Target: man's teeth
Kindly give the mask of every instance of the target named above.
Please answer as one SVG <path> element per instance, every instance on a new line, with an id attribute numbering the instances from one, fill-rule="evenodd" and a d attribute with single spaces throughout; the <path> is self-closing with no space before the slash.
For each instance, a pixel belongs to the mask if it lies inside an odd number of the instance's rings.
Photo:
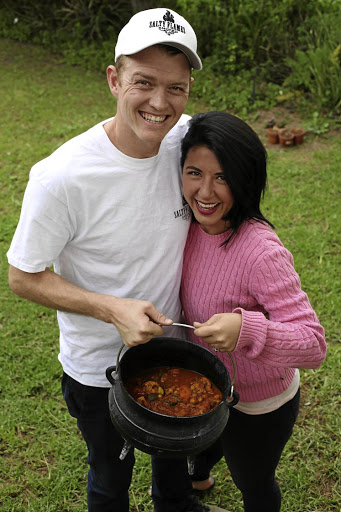
<path id="1" fill-rule="evenodd" d="M 156 116 L 149 114 L 145 113 L 141 113 L 141 116 L 146 120 L 150 122 L 156 123 L 160 123 L 164 121 L 166 118 L 166 116 Z"/>
<path id="2" fill-rule="evenodd" d="M 210 204 L 202 203 L 200 201 L 196 200 L 198 204 L 201 207 L 199 208 L 210 210 L 210 209 L 214 209 L 219 203 Z"/>

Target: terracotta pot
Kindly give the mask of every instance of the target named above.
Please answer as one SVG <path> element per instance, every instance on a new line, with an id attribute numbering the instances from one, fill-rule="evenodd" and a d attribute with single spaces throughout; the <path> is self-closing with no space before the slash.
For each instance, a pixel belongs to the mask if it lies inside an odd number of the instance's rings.
<path id="1" fill-rule="evenodd" d="M 271 128 L 267 128 L 268 142 L 271 144 L 277 144 L 279 140 L 278 135 L 278 130 L 276 129 Z"/>
<path id="2" fill-rule="evenodd" d="M 279 141 L 281 145 L 281 146 L 286 147 L 292 146 L 294 142 L 294 135 L 290 132 L 292 131 L 286 130 L 284 129 L 279 132 Z"/>
<path id="3" fill-rule="evenodd" d="M 303 143 L 303 138 L 305 134 L 305 130 L 301 128 L 298 128 L 291 130 L 292 135 L 293 133 L 294 139 L 294 143 L 297 145 L 299 145 Z"/>

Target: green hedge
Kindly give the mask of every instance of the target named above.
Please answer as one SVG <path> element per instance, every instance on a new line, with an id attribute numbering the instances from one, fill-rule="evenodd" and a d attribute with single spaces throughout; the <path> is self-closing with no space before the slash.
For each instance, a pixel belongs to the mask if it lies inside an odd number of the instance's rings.
<path id="1" fill-rule="evenodd" d="M 340 47 L 341 0 L 321 0 L 297 2 L 293 0 L 171 0 L 164 3 L 186 17 L 194 27 L 197 34 L 199 51 L 204 63 L 204 71 L 195 74 L 196 83 L 195 92 L 198 98 L 203 98 L 214 108 L 232 108 L 236 111 L 272 106 L 280 101 L 304 104 L 306 96 L 317 107 L 336 114 L 339 110 L 341 95 Z M 68 63 L 102 71 L 113 61 L 115 42 L 120 29 L 137 10 L 160 6 L 160 2 L 149 0 L 53 0 L 49 2 L 42 0 L 2 0 L 0 7 L 0 36 L 42 45 L 62 54 Z"/>

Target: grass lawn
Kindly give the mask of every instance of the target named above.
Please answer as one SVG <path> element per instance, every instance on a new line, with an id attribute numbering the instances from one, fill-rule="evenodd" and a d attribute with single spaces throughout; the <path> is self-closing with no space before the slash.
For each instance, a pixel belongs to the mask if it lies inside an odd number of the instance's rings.
<path id="1" fill-rule="evenodd" d="M 60 391 L 61 368 L 58 359 L 58 330 L 54 312 L 15 297 L 7 286 L 8 268 L 6 254 L 17 223 L 22 199 L 31 166 L 48 155 L 65 141 L 115 113 L 115 104 L 107 86 L 105 76 L 64 65 L 56 55 L 52 55 L 37 47 L 0 40 L 1 125 L 0 140 L 1 181 L 0 192 L 0 334 L 1 340 L 0 371 L 0 506 L 4 512 L 84 512 L 86 508 L 85 492 L 87 467 L 84 447 L 74 420 L 69 416 Z M 274 223 L 283 242 L 294 255 L 296 268 L 301 277 L 302 285 L 326 330 L 328 353 L 325 363 L 317 370 L 302 370 L 302 405 L 295 431 L 285 450 L 277 473 L 283 495 L 282 512 L 341 512 L 340 481 L 340 376 L 341 361 L 340 336 L 341 291 L 340 286 L 340 230 L 341 151 L 340 132 L 331 131 L 322 136 L 307 134 L 303 145 L 285 149 L 269 145 L 269 186 L 263 207 L 265 215 Z M 214 470 L 216 488 L 205 497 L 205 502 L 222 506 L 233 512 L 243 512 L 241 499 L 222 460 Z M 138 452 L 131 491 L 131 512 L 152 512 L 152 504 L 147 492 L 151 477 L 149 456 Z M 266 143 L 264 120 L 273 116 L 284 118 L 288 125 L 300 123 L 308 129 L 310 121 L 298 118 L 283 109 L 277 109 L 273 112 L 263 112 L 247 119 Z M 188 109 L 190 114 L 209 107 L 190 102 Z"/>

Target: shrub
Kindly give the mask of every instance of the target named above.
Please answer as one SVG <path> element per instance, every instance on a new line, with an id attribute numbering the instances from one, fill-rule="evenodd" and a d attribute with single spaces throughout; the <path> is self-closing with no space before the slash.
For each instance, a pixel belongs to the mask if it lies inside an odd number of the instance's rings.
<path id="1" fill-rule="evenodd" d="M 313 97 L 317 106 L 321 108 L 326 108 L 333 111 L 341 108 L 341 69 L 340 65 L 341 47 L 340 43 L 333 52 L 325 45 L 315 49 L 308 50 L 305 52 L 297 50 L 295 55 L 295 59 L 288 59 L 288 63 L 291 69 L 291 73 L 284 83 L 287 85 L 302 88 L 306 91 Z"/>
<path id="2" fill-rule="evenodd" d="M 340 107 L 340 37 L 341 13 L 339 0 L 317 0 L 313 2 L 254 0 L 168 0 L 167 5 L 186 17 L 197 33 L 199 53 L 204 62 L 204 70 L 196 75 L 196 86 L 192 92 L 199 98 L 205 98 L 214 109 L 232 108 L 239 111 L 262 107 L 271 107 L 280 95 L 282 99 L 290 97 L 293 103 L 303 90 L 310 95 L 310 100 L 319 108 L 335 111 Z M 119 30 L 136 11 L 161 5 L 155 0 L 94 0 L 2 0 L 0 11 L 0 36 L 41 44 L 54 51 L 60 52 L 68 63 L 102 71 L 113 61 L 114 47 Z"/>
<path id="3" fill-rule="evenodd" d="M 27 40 L 39 44 L 44 44 L 51 48 L 63 50 L 73 45 L 77 48 L 81 41 L 83 46 L 87 44 L 91 45 L 110 40 L 114 43 L 121 28 L 129 19 L 132 13 L 130 1 L 124 0 L 117 0 L 113 2 L 109 0 L 69 0 L 46 2 L 42 0 L 32 0 L 28 2 L 17 0 L 3 0 L 4 7 L 0 11 L 2 19 L 0 23 L 0 35 L 22 40 L 21 34 L 24 30 Z"/>
<path id="4" fill-rule="evenodd" d="M 291 88 L 297 88 L 308 93 L 310 97 L 314 99 L 315 105 L 321 109 L 337 112 L 341 107 L 341 48 L 340 27 L 340 10 L 339 13 L 318 13 L 312 20 L 312 27 L 310 31 L 302 33 L 302 39 L 305 43 L 305 49 L 296 49 L 294 58 L 287 58 L 286 62 L 290 70 L 289 74 L 284 83 Z"/>

